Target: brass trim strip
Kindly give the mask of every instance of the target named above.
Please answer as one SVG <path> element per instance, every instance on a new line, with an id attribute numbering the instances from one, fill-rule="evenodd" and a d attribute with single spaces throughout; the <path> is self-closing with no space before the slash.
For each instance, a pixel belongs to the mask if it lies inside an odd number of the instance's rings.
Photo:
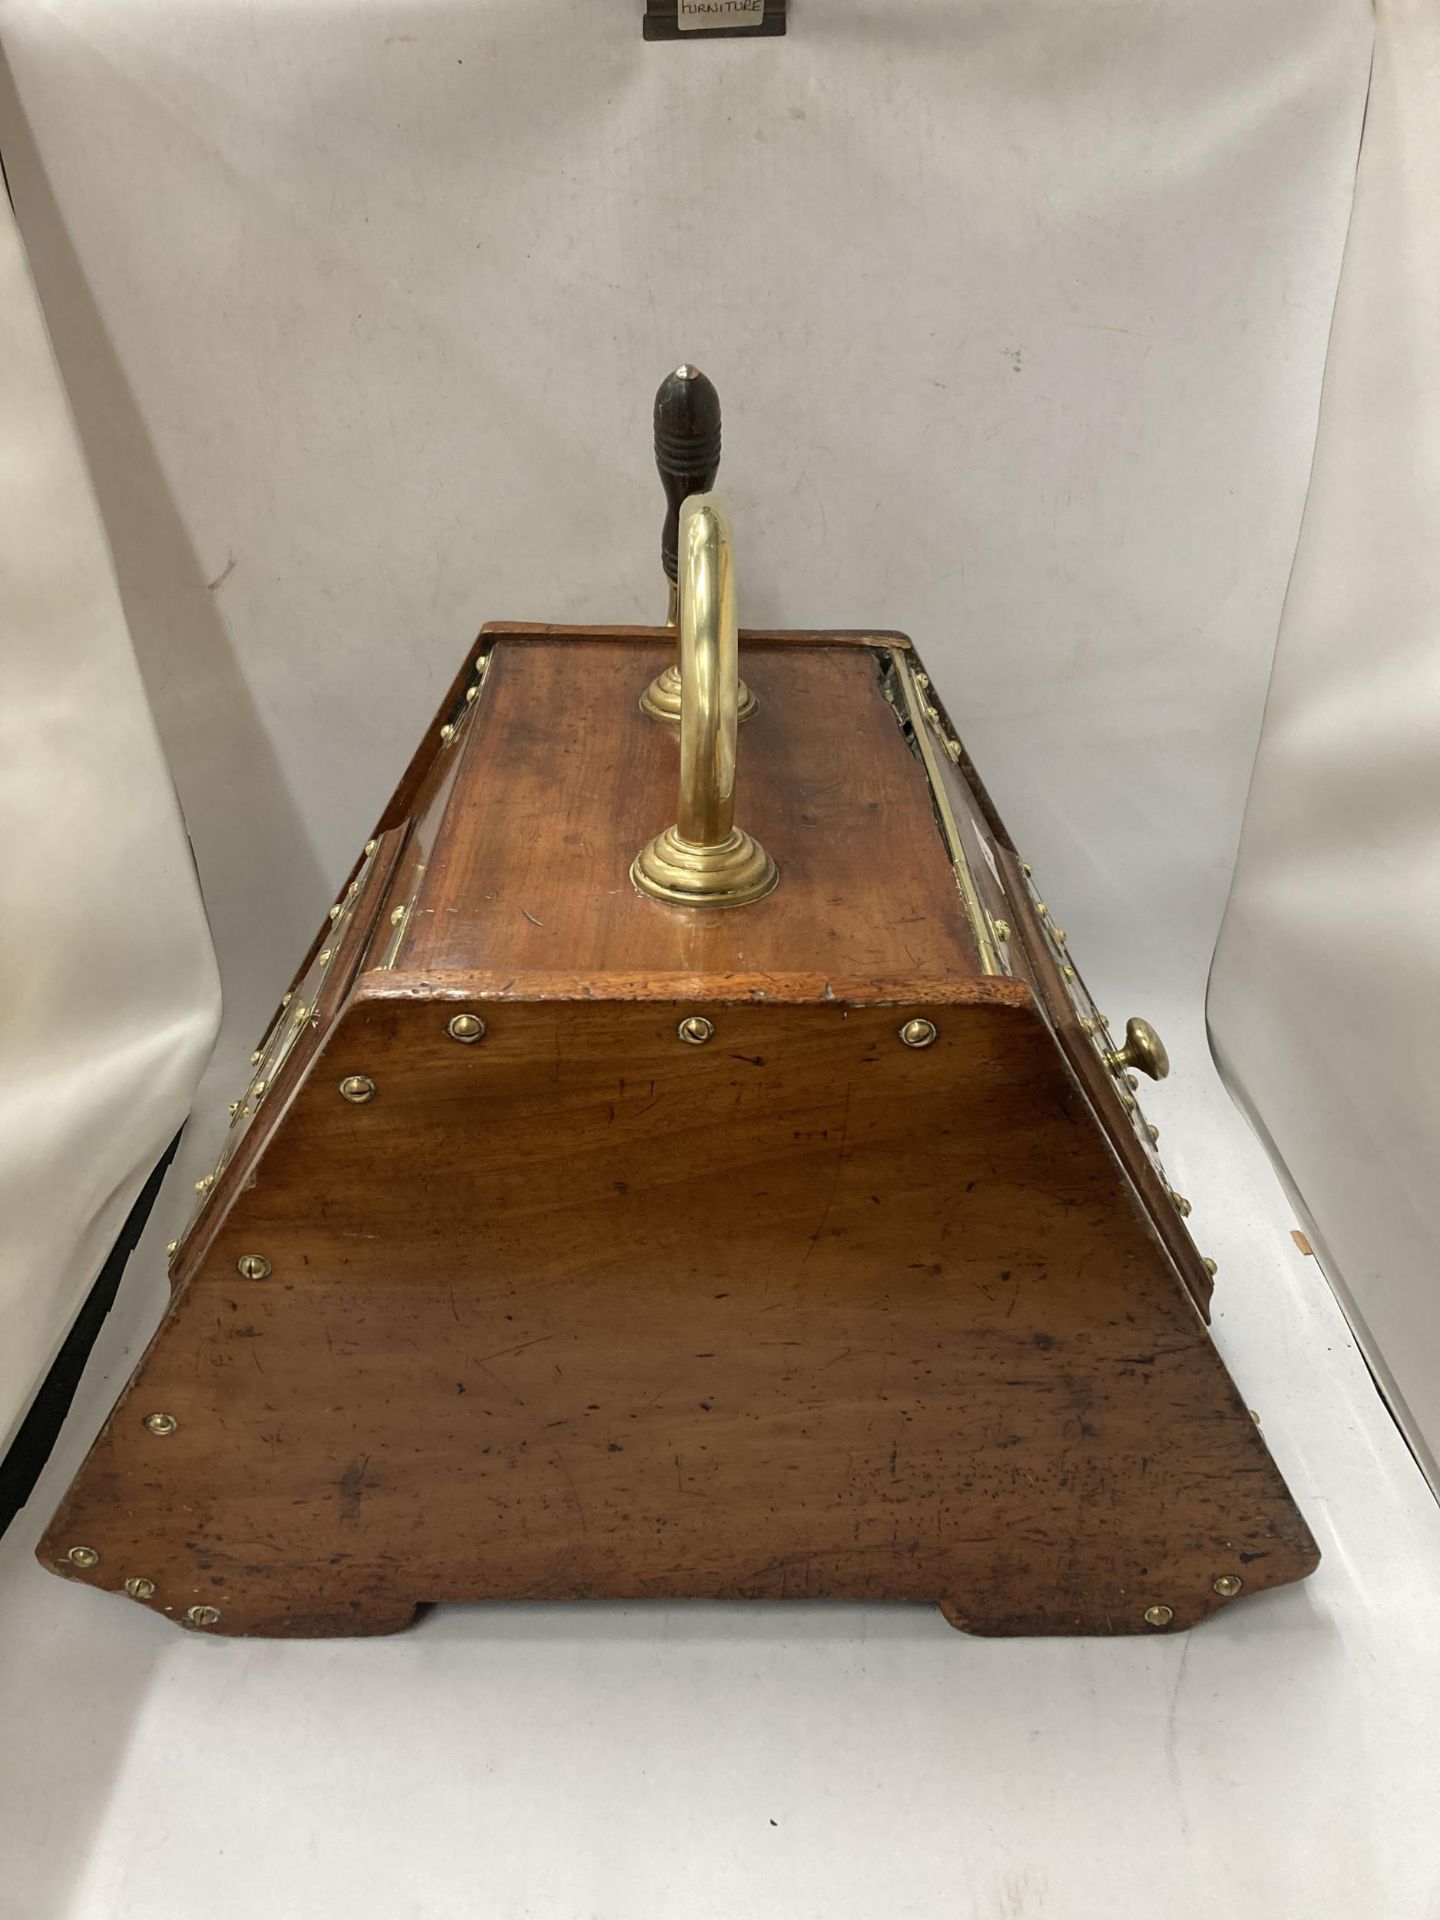
<path id="1" fill-rule="evenodd" d="M 242 1095 L 230 1103 L 230 1125 L 213 1169 L 196 1184 L 197 1200 L 177 1239 L 166 1249 L 171 1268 L 204 1213 L 249 1121 L 258 1114 L 305 1028 L 315 1024 L 317 1000 L 325 978 L 325 970 L 354 913 L 357 899 L 371 877 L 379 841 L 378 837 L 366 843 L 359 863 L 344 893 L 331 909 L 322 949 L 284 995 L 277 1013 L 251 1058 L 251 1071 Z M 309 999 L 296 1006 L 295 995 L 304 989 Z"/>
<path id="2" fill-rule="evenodd" d="M 381 958 L 376 965 L 379 970 L 393 969 L 408 927 L 409 920 L 417 901 L 427 867 L 422 863 L 417 869 L 410 895 L 406 901 L 394 909 L 391 915 L 391 931 Z"/>
<path id="3" fill-rule="evenodd" d="M 890 654 L 891 670 L 904 698 L 905 711 L 903 717 L 909 721 L 916 750 L 926 774 L 934 806 L 978 952 L 982 971 L 988 975 L 1001 975 L 1009 970 L 1000 964 L 988 917 L 978 894 L 949 795 L 942 780 L 932 739 L 931 709 L 923 699 L 910 658 L 898 652 Z"/>

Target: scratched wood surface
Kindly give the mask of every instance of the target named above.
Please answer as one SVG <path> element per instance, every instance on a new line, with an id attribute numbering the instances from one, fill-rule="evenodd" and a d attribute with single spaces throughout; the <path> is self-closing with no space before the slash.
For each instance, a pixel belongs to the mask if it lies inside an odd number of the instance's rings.
<path id="1" fill-rule="evenodd" d="M 446 1037 L 443 1004 L 364 996 L 343 1019 L 104 1433 L 40 1549 L 46 1564 L 111 1591 L 138 1574 L 156 1585 L 146 1604 L 179 1619 L 196 1603 L 217 1608 L 216 1632 L 377 1632 L 401 1626 L 424 1601 L 605 1596 L 821 1597 L 938 1602 L 957 1624 L 988 1633 L 1144 1631 L 1145 1608 L 1165 1604 L 1183 1626 L 1221 1605 L 1214 1580 L 1236 1575 L 1247 1592 L 1301 1577 L 1316 1561 L 1313 1544 L 1150 1225 L 1041 1023 L 1026 1006 L 925 1001 L 940 1038 L 921 1052 L 900 1045 L 894 1007 L 711 1002 L 716 1037 L 698 1049 L 676 1039 L 686 1004 L 482 1001 L 487 1036 L 468 1048 Z M 375 1100 L 350 1107 L 335 1092 L 344 1071 L 373 1076 Z M 268 1279 L 242 1280 L 235 1261 L 253 1251 L 273 1262 Z M 174 1415 L 177 1431 L 158 1438 L 143 1423 L 153 1410 Z M 66 1561 L 75 1544 L 100 1554 L 88 1571 Z"/>
<path id="2" fill-rule="evenodd" d="M 923 777 L 881 693 L 875 653 L 855 644 L 791 646 L 750 638 L 743 649 L 743 669 L 761 708 L 739 731 L 735 817 L 777 860 L 782 882 L 771 896 L 739 912 L 686 913 L 640 897 L 629 881 L 629 865 L 644 844 L 677 816 L 678 753 L 674 733 L 639 714 L 638 695 L 674 649 L 672 638 L 641 640 L 507 639 L 496 645 L 484 693 L 459 745 L 463 758 L 396 966 L 421 975 L 481 964 L 496 972 L 582 966 L 591 973 L 772 972 L 797 969 L 931 981 L 978 971 L 978 959 Z"/>
<path id="3" fill-rule="evenodd" d="M 743 913 L 679 916 L 629 892 L 628 858 L 674 811 L 675 742 L 634 704 L 670 644 L 663 632 L 500 631 L 485 691 L 466 709 L 470 656 L 440 710 L 464 721 L 449 747 L 434 728 L 401 782 L 319 993 L 304 992 L 305 1033 L 254 1120 L 237 1116 L 234 1152 L 175 1262 L 173 1307 L 39 1547 L 43 1563 L 88 1583 L 220 1633 L 376 1633 L 398 1628 L 428 1601 L 574 1597 L 820 1597 L 937 1603 L 956 1624 L 989 1633 L 1147 1632 L 1146 1609 L 1167 1608 L 1174 1627 L 1311 1569 L 1316 1550 L 1182 1283 L 1173 1258 L 1197 1259 L 1163 1192 L 1132 1162 L 1112 1081 L 1071 1044 L 1069 1002 L 1001 832 L 995 884 L 1012 920 L 1016 978 L 982 978 L 922 774 L 881 694 L 875 648 L 857 635 L 755 636 L 744 661 L 763 708 L 742 734 L 739 815 L 780 861 L 781 890 Z M 935 1021 L 935 1044 L 914 1050 L 898 1039 L 909 1014 Z M 467 1009 L 487 1023 L 477 1045 L 451 1039 L 446 1022 Z M 683 1044 L 678 1021 L 703 1011 L 716 1027 L 706 1046 Z M 355 1073 L 378 1089 L 362 1106 L 337 1091 Z M 411 911 L 392 967 L 391 913 Z"/>

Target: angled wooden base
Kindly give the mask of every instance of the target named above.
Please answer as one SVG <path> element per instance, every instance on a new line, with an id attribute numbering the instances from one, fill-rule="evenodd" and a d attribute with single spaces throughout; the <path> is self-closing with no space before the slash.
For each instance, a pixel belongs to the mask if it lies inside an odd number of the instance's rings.
<path id="1" fill-rule="evenodd" d="M 638 693 L 674 650 L 668 632 L 490 631 L 462 671 L 275 1020 L 174 1266 L 173 1307 L 40 1546 L 47 1566 L 205 1632 L 308 1635 L 395 1632 L 428 1601 L 815 1597 L 932 1603 L 973 1633 L 1142 1633 L 1190 1625 L 1218 1607 L 1309 1573 L 1316 1548 L 1206 1332 L 1210 1280 L 1107 1028 L 904 640 L 896 636 L 752 636 L 744 665 L 761 703 L 745 730 L 746 820 L 779 864 L 781 885 L 757 905 L 701 916 L 641 898 L 627 878 L 635 851 L 674 814 L 675 742 L 636 710 Z"/>
<path id="2" fill-rule="evenodd" d="M 1145 1632 L 1157 1606 L 1183 1627 L 1241 1594 L 1302 1577 L 1316 1551 L 1187 1294 L 1093 1125 L 1040 1020 L 1010 987 L 903 1007 L 708 1003 L 716 1036 L 699 1049 L 676 1041 L 687 1003 L 470 1003 L 487 1021 L 483 1045 L 458 1045 L 446 1031 L 455 1003 L 370 999 L 346 1016 L 196 1274 L 189 1280 L 46 1537 L 41 1556 L 58 1571 L 112 1591 L 151 1581 L 144 1604 L 220 1633 L 388 1633 L 429 1600 L 679 1597 L 936 1601 L 957 1626 L 988 1634 Z M 896 1038 L 911 1013 L 935 1022 L 937 1042 L 917 1052 Z M 346 1072 L 364 1071 L 376 1095 L 354 1106 L 336 1091 Z M 260 1254 L 271 1267 L 247 1279 L 237 1263 Z"/>

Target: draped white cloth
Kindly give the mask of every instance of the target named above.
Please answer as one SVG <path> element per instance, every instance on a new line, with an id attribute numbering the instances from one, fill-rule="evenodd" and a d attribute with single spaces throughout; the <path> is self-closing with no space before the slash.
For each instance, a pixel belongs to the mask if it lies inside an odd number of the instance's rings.
<path id="1" fill-rule="evenodd" d="M 1235 879 L 1215 963 L 1209 1008 L 1217 1056 L 1287 1173 L 1329 1277 L 1342 1289 L 1361 1340 L 1437 1487 L 1440 1480 L 1440 1219 L 1434 1199 L 1440 1155 L 1440 10 L 1429 0 L 1383 0 L 1365 135 L 1325 377 L 1313 477 L 1285 613 Z"/>
<path id="2" fill-rule="evenodd" d="M 0 197 L 0 829 L 0 947 L 4 1008 L 0 1023 L 0 1453 L 8 1444 L 150 1171 L 186 1115 L 219 1022 L 218 979 L 185 831 L 122 612 L 107 546 L 9 203 Z"/>

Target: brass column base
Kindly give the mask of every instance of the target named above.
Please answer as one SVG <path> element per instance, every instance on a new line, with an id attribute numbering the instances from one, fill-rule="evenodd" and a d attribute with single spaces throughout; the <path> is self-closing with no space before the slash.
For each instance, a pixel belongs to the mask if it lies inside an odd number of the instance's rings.
<path id="1" fill-rule="evenodd" d="M 681 681 L 678 666 L 672 662 L 647 686 L 639 701 L 640 710 L 648 717 L 668 725 L 679 726 L 681 706 Z M 758 702 L 743 680 L 738 683 L 738 699 L 737 722 L 743 722 L 757 710 Z"/>
<path id="2" fill-rule="evenodd" d="M 649 842 L 631 864 L 631 879 L 641 894 L 671 905 L 707 908 L 742 906 L 762 898 L 776 886 L 779 873 L 773 860 L 751 836 L 737 826 L 719 846 L 702 846 L 682 838 L 674 825 Z"/>

